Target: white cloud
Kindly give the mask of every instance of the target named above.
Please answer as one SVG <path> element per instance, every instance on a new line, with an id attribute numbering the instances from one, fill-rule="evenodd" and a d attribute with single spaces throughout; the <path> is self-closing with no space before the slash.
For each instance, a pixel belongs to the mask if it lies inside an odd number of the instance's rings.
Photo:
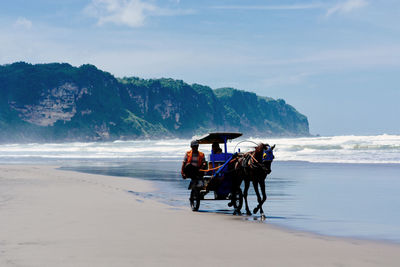
<path id="1" fill-rule="evenodd" d="M 98 24 L 101 25 L 108 23 L 113 23 L 119 25 L 126 25 L 132 27 L 139 27 L 143 25 L 146 17 L 149 12 L 154 12 L 157 8 L 155 5 L 143 2 L 139 0 L 132 0 L 128 1 L 124 0 L 93 0 L 86 8 L 86 12 L 94 17 L 98 18 Z"/>
<path id="2" fill-rule="evenodd" d="M 182 10 L 178 9 L 174 10 L 160 7 L 152 3 L 141 0 L 92 0 L 90 4 L 85 8 L 85 12 L 89 15 L 98 19 L 98 25 L 102 25 L 108 23 L 112 23 L 118 25 L 125 25 L 131 27 L 138 27 L 143 26 L 148 16 L 169 16 L 191 14 L 194 10 Z"/>
<path id="3" fill-rule="evenodd" d="M 32 27 L 32 22 L 29 20 L 23 17 L 19 17 L 14 24 L 15 27 L 20 28 L 27 29 L 31 29 Z"/>
<path id="4" fill-rule="evenodd" d="M 218 9 L 222 9 L 241 10 L 293 10 L 310 9 L 314 9 L 323 7 L 323 5 L 319 3 L 313 3 L 311 4 L 306 4 L 286 5 L 232 5 L 214 6 L 211 8 Z"/>
<path id="5" fill-rule="evenodd" d="M 368 5 L 367 0 L 343 0 L 343 1 L 330 8 L 328 3 L 317 2 L 306 4 L 279 5 L 228 5 L 212 6 L 211 8 L 215 9 L 232 10 L 256 10 L 254 11 L 261 10 L 297 10 L 320 9 L 327 9 L 326 17 L 328 17 L 336 13 L 347 13 L 365 6 Z"/>
<path id="6" fill-rule="evenodd" d="M 366 0 L 347 0 L 347 1 L 340 3 L 328 9 L 326 16 L 328 17 L 336 13 L 347 13 L 352 11 L 363 7 L 369 4 L 368 3 Z"/>
<path id="7" fill-rule="evenodd" d="M 275 60 L 264 60 L 263 66 L 271 66 L 280 67 L 284 69 L 288 67 L 297 67 L 303 70 L 316 71 L 320 72 L 325 71 L 356 71 L 366 69 L 388 68 L 400 66 L 400 45 L 381 45 L 379 46 L 375 46 L 363 47 L 345 50 L 326 50 L 302 57 L 289 59 Z"/>
<path id="8" fill-rule="evenodd" d="M 317 75 L 319 73 L 315 72 L 301 72 L 292 74 L 289 72 L 290 73 L 281 74 L 267 78 L 262 79 L 261 82 L 264 87 L 270 87 L 284 85 L 290 85 L 303 83 L 305 81 L 311 76 Z"/>

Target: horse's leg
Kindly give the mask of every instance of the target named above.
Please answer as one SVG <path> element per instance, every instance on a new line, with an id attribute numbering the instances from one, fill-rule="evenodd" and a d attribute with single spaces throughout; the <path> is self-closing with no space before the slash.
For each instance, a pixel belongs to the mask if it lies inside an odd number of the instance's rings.
<path id="1" fill-rule="evenodd" d="M 258 204 L 256 208 L 255 209 L 254 207 L 253 214 L 256 214 L 258 211 L 259 210 L 261 201 L 262 201 L 260 195 L 258 187 L 258 183 L 257 179 L 254 179 L 253 181 L 253 185 L 257 198 Z"/>
<path id="2" fill-rule="evenodd" d="M 228 203 L 228 206 L 234 206 L 234 202 L 236 201 L 236 194 L 237 190 L 240 190 L 240 186 L 243 180 L 237 177 L 233 181 L 233 182 L 231 190 L 232 194 L 231 201 L 232 202 Z M 233 215 L 241 215 L 241 210 L 239 208 L 235 207 L 235 209 Z"/>
<path id="3" fill-rule="evenodd" d="M 265 217 L 262 207 L 263 203 L 267 200 L 267 197 L 265 187 L 265 179 L 263 179 L 259 182 L 262 194 L 262 201 L 259 205 L 260 209 L 260 212 L 262 219 L 265 219 Z"/>
<path id="4" fill-rule="evenodd" d="M 244 182 L 245 182 L 244 187 L 243 197 L 244 197 L 246 209 L 246 214 L 248 215 L 252 215 L 252 214 L 249 208 L 248 203 L 247 197 L 248 195 L 248 190 L 250 185 L 250 181 L 249 179 L 245 179 Z"/>

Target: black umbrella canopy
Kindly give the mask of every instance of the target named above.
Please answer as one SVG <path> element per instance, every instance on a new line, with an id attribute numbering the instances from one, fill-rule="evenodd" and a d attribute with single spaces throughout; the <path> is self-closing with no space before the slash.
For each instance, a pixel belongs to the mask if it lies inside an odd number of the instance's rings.
<path id="1" fill-rule="evenodd" d="M 242 136 L 242 133 L 228 132 L 216 132 L 214 133 L 210 133 L 201 137 L 198 139 L 196 140 L 200 143 L 198 144 L 205 144 L 220 143 L 224 143 L 226 139 L 227 140 L 231 140 L 239 137 Z"/>

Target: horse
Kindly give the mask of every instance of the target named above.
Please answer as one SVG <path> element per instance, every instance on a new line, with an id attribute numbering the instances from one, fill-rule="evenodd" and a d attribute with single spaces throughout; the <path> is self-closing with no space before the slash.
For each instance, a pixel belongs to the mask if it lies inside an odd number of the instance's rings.
<path id="1" fill-rule="evenodd" d="M 252 215 L 248 205 L 247 197 L 250 184 L 252 181 L 255 192 L 257 196 L 258 204 L 256 208 L 254 208 L 253 213 L 256 214 L 259 210 L 262 219 L 266 219 L 262 207 L 263 203 L 266 201 L 267 197 L 265 189 L 265 180 L 267 175 L 271 173 L 271 165 L 274 158 L 273 152 L 275 145 L 272 146 L 272 147 L 267 144 L 260 143 L 255 149 L 254 151 L 248 152 L 242 155 L 237 157 L 237 159 L 234 163 L 234 168 L 236 180 L 235 184 L 240 186 L 243 180 L 244 182 L 244 188 L 243 197 L 245 201 L 246 211 L 246 215 Z M 262 197 L 261 198 L 258 186 L 260 186 Z"/>

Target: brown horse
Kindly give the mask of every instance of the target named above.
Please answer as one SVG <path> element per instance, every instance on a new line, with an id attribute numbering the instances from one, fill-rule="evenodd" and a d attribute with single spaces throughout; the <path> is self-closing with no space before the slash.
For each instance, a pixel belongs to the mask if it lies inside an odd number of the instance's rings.
<path id="1" fill-rule="evenodd" d="M 263 220 L 265 217 L 264 212 L 262 208 L 263 203 L 266 201 L 267 197 L 265 187 L 265 180 L 267 176 L 271 171 L 271 164 L 274 158 L 273 154 L 273 150 L 275 147 L 275 145 L 271 147 L 267 144 L 260 143 L 255 149 L 254 151 L 248 152 L 238 157 L 235 163 L 234 167 L 236 179 L 237 180 L 236 184 L 240 185 L 243 180 L 245 185 L 243 195 L 245 202 L 247 216 L 252 214 L 249 208 L 247 199 L 248 191 L 251 182 L 253 183 L 254 189 L 257 196 L 258 204 L 256 208 L 254 208 L 253 213 L 256 214 L 260 209 L 260 213 Z M 262 197 L 260 196 L 259 187 L 260 186 Z"/>

